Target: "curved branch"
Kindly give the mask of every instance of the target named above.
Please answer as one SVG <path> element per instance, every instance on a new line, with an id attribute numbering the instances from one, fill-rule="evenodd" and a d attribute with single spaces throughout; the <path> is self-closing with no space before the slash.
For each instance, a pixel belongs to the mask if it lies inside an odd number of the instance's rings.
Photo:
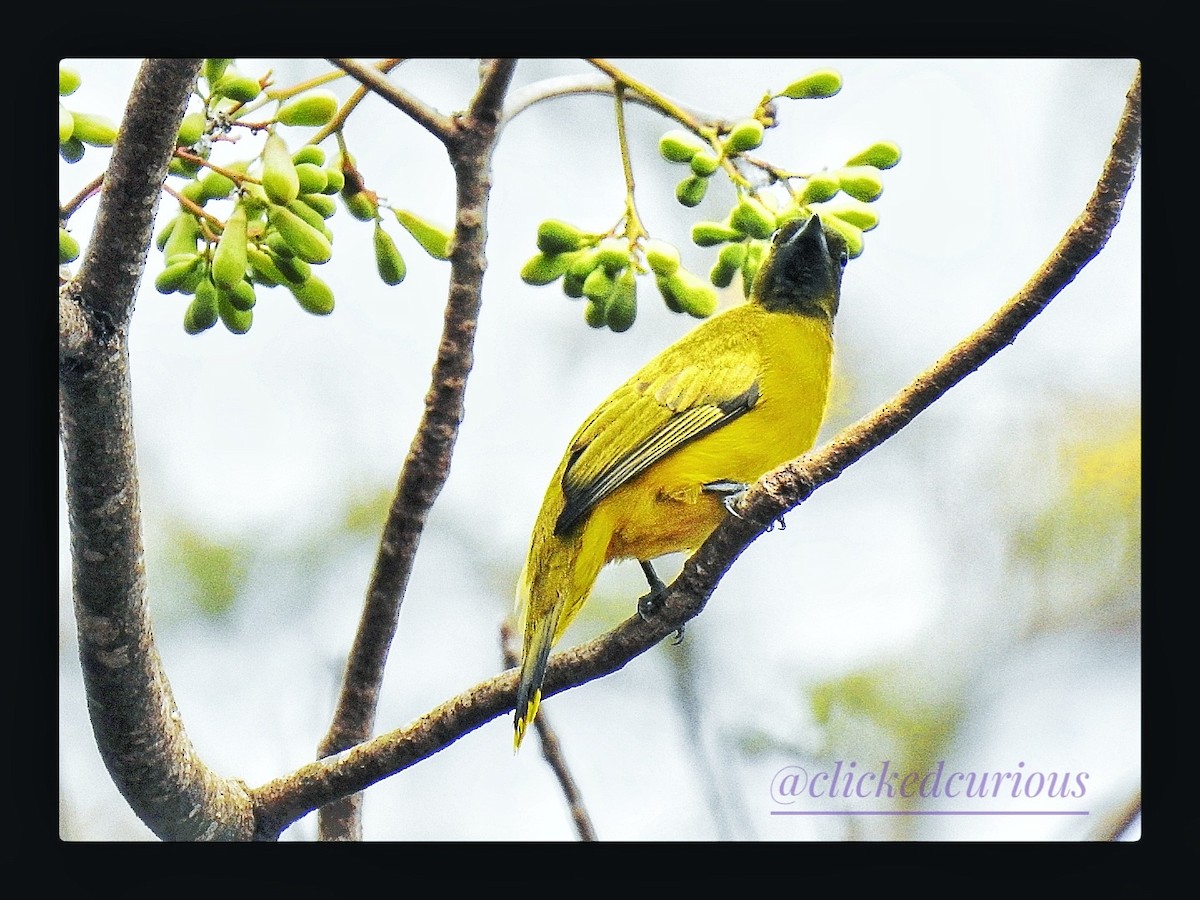
<path id="1" fill-rule="evenodd" d="M 1131 87 L 1114 142 L 1093 196 L 1038 272 L 989 321 L 878 410 L 843 431 L 823 447 L 766 474 L 737 506 L 741 517 L 728 517 L 685 564 L 682 572 L 666 592 L 660 613 L 648 622 L 636 614 L 606 634 L 551 657 L 542 693 L 545 698 L 617 671 L 699 613 L 727 570 L 750 543 L 767 529 L 758 522 L 773 522 L 899 430 L 948 390 L 1005 347 L 1064 288 L 1103 247 L 1117 222 L 1140 157 L 1141 95 L 1140 69 Z M 259 825 L 279 832 L 332 797 L 354 793 L 422 760 L 498 716 L 511 712 L 518 675 L 512 669 L 477 685 L 437 707 L 408 726 L 319 761 L 253 791 L 263 817 Z"/>
<path id="2" fill-rule="evenodd" d="M 199 68 L 199 59 L 144 61 L 137 76 L 104 181 L 97 221 L 80 274 L 60 291 L 60 426 L 66 466 L 72 552 L 74 601 L 82 666 L 90 716 L 100 753 L 119 790 L 148 827 L 163 839 L 246 839 L 253 833 L 251 799 L 243 783 L 215 775 L 197 756 L 183 728 L 154 641 L 149 618 L 143 563 L 138 480 L 133 439 L 127 337 L 134 296 L 144 269 L 154 215 L 182 116 Z"/>
<path id="3" fill-rule="evenodd" d="M 499 106 L 512 72 L 512 61 L 486 61 L 480 88 L 449 143 L 450 155 L 457 182 L 457 214 L 451 261 L 450 284 L 442 335 L 423 414 L 401 473 L 383 532 L 356 637 L 349 656 L 341 692 L 331 727 L 318 749 L 320 757 L 336 753 L 366 739 L 372 733 L 380 689 L 390 646 L 395 636 L 401 606 L 427 516 L 448 477 L 459 425 L 463 417 L 467 379 L 473 364 L 473 347 L 482 294 L 491 154 L 495 144 Z M 361 835 L 357 798 L 323 809 L 321 817 L 322 836 L 335 839 L 356 839 Z"/>
<path id="4" fill-rule="evenodd" d="M 387 79 L 379 70 L 348 58 L 328 58 L 331 62 L 407 115 L 444 143 L 448 141 L 454 132 L 454 122 L 452 118 L 441 114 Z"/>
<path id="5" fill-rule="evenodd" d="M 505 104 L 502 115 L 502 127 L 524 111 L 543 101 L 571 95 L 593 94 L 612 97 L 615 93 L 616 86 L 612 78 L 605 74 L 586 73 L 545 79 L 513 91 Z M 722 117 L 689 105 L 677 99 L 662 95 L 675 106 L 686 111 L 691 116 L 702 121 L 722 121 Z M 658 110 L 659 106 L 634 89 L 626 89 L 627 101 Z"/>

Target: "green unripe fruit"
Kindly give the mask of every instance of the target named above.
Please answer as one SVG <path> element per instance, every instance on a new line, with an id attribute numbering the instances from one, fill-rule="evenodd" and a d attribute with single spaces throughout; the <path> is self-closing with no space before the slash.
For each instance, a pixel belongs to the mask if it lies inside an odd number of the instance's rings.
<path id="1" fill-rule="evenodd" d="M 594 301 L 605 301 L 613 291 L 614 281 L 602 266 L 598 266 L 589 273 L 583 283 L 582 292 L 584 296 Z"/>
<path id="2" fill-rule="evenodd" d="M 191 213 L 181 212 L 176 218 L 164 243 L 163 249 L 164 259 L 168 266 L 182 258 L 195 256 L 197 251 L 197 244 L 200 234 L 198 221 Z"/>
<path id="3" fill-rule="evenodd" d="M 617 280 L 605 308 L 605 317 L 608 327 L 613 331 L 619 333 L 626 331 L 632 326 L 636 317 L 636 279 L 632 269 L 626 269 Z"/>
<path id="4" fill-rule="evenodd" d="M 702 221 L 693 225 L 691 233 L 692 240 L 697 246 L 708 247 L 732 241 L 741 241 L 744 237 L 743 233 L 725 224 L 708 221 Z"/>
<path id="5" fill-rule="evenodd" d="M 672 274 L 680 266 L 680 257 L 678 249 L 665 241 L 651 239 L 646 242 L 644 246 L 646 261 L 650 269 L 655 275 L 664 276 Z"/>
<path id="6" fill-rule="evenodd" d="M 864 202 L 870 202 L 878 198 L 882 192 L 883 185 L 879 175 L 879 170 L 873 166 L 864 165 L 845 167 L 836 173 L 842 190 L 848 195 Z"/>
<path id="7" fill-rule="evenodd" d="M 715 286 L 721 288 L 728 287 L 732 282 L 734 275 L 741 269 L 746 257 L 747 250 L 745 243 L 727 244 L 721 251 L 715 264 L 710 272 L 709 280 Z"/>
<path id="8" fill-rule="evenodd" d="M 734 276 L 739 268 L 724 266 L 718 261 L 713 266 L 709 274 L 709 280 L 716 288 L 726 288 L 731 284 Z"/>
<path id="9" fill-rule="evenodd" d="M 213 93 L 239 103 L 246 103 L 252 101 L 260 94 L 262 89 L 260 84 L 256 79 L 243 75 L 232 69 L 227 69 L 214 86 Z"/>
<path id="10" fill-rule="evenodd" d="M 204 75 L 209 85 L 210 89 L 214 87 L 224 74 L 229 65 L 233 61 L 232 58 L 225 59 L 209 58 L 204 59 Z"/>
<path id="11" fill-rule="evenodd" d="M 393 239 L 376 220 L 374 231 L 374 245 L 377 270 L 381 278 L 386 284 L 394 286 L 399 284 L 404 280 L 406 273 L 406 265 Z"/>
<path id="12" fill-rule="evenodd" d="M 365 190 L 350 194 L 343 191 L 341 195 L 347 209 L 353 217 L 361 221 L 374 221 L 378 216 L 378 204 L 374 194 Z"/>
<path id="13" fill-rule="evenodd" d="M 757 148 L 762 144 L 765 133 L 764 125 L 756 119 L 747 119 L 736 124 L 725 140 L 725 146 L 728 153 L 739 153 Z"/>
<path id="14" fill-rule="evenodd" d="M 235 187 L 234 181 L 223 174 L 211 170 L 199 183 L 201 198 L 201 204 L 210 200 L 224 199 L 232 193 Z"/>
<path id="15" fill-rule="evenodd" d="M 60 143 L 59 148 L 60 156 L 69 164 L 77 162 L 82 158 L 85 152 L 85 146 L 77 137 L 72 137 L 65 141 Z"/>
<path id="16" fill-rule="evenodd" d="M 523 266 L 520 272 L 520 277 L 525 283 L 535 286 L 543 286 L 553 282 L 565 274 L 568 262 L 568 254 L 548 254 L 538 253 L 527 261 Z"/>
<path id="17" fill-rule="evenodd" d="M 345 176 L 340 168 L 332 167 L 327 167 L 325 171 L 327 183 L 326 187 L 322 193 L 331 195 L 339 193 L 344 189 L 345 183 Z"/>
<path id="18" fill-rule="evenodd" d="M 60 226 L 59 261 L 60 265 L 71 262 L 78 258 L 80 252 L 80 248 L 78 243 L 65 229 Z"/>
<path id="19" fill-rule="evenodd" d="M 569 255 L 568 274 L 582 278 L 586 278 L 597 266 L 597 252 L 595 248 L 588 248 Z"/>
<path id="20" fill-rule="evenodd" d="M 307 92 L 285 103 L 280 109 L 277 115 L 277 121 L 285 125 L 294 126 L 317 127 L 328 124 L 337 112 L 339 99 L 332 91 L 325 89 L 315 89 Z"/>
<path id="21" fill-rule="evenodd" d="M 597 301 L 589 300 L 585 307 L 585 321 L 590 327 L 599 329 L 607 326 L 606 304 L 604 300 Z"/>
<path id="22" fill-rule="evenodd" d="M 720 166 L 720 159 L 710 151 L 703 150 L 696 153 L 691 159 L 689 163 L 692 172 L 697 176 L 704 178 L 712 175 Z"/>
<path id="23" fill-rule="evenodd" d="M 305 163 L 310 163 L 319 166 L 324 166 L 326 159 L 326 153 L 320 146 L 313 144 L 308 144 L 301 147 L 292 157 L 293 163 L 298 166 Z"/>
<path id="24" fill-rule="evenodd" d="M 292 287 L 300 285 L 312 277 L 311 265 L 298 257 L 274 253 L 268 247 L 268 254 L 281 276 L 281 282 L 287 286 Z"/>
<path id="25" fill-rule="evenodd" d="M 698 137 L 690 132 L 679 130 L 672 130 L 663 135 L 659 142 L 660 153 L 668 162 L 685 163 L 689 162 L 698 151 L 705 149 L 708 145 Z"/>
<path id="26" fill-rule="evenodd" d="M 69 140 L 72 136 L 74 128 L 74 117 L 60 102 L 58 115 L 59 137 L 60 144 Z"/>
<path id="27" fill-rule="evenodd" d="M 195 177 L 201 168 L 200 164 L 175 157 L 170 160 L 168 167 L 168 174 L 182 177 L 191 178 Z"/>
<path id="28" fill-rule="evenodd" d="M 253 286 L 243 279 L 230 290 L 222 289 L 219 292 L 225 295 L 229 303 L 239 310 L 248 310 L 254 308 L 256 301 L 256 296 Z"/>
<path id="29" fill-rule="evenodd" d="M 830 97 L 838 93 L 842 86 L 842 80 L 840 74 L 833 70 L 816 70 L 807 76 L 791 84 L 777 95 L 794 99 L 809 99 Z"/>
<path id="30" fill-rule="evenodd" d="M 876 227 L 879 221 L 879 216 L 871 207 L 865 204 L 852 206 L 843 206 L 839 204 L 837 208 L 820 209 L 822 221 L 826 221 L 827 214 L 838 218 L 854 226 L 864 232 L 869 231 Z"/>
<path id="31" fill-rule="evenodd" d="M 199 141 L 204 134 L 207 127 L 207 121 L 205 115 L 200 112 L 186 114 L 181 122 L 176 141 L 178 146 L 190 147 Z"/>
<path id="32" fill-rule="evenodd" d="M 580 229 L 568 223 L 557 220 L 545 220 L 538 225 L 536 244 L 541 252 L 548 254 L 556 254 L 574 251 L 579 249 L 584 245 L 585 235 Z"/>
<path id="33" fill-rule="evenodd" d="M 706 318 L 715 311 L 718 299 L 716 291 L 713 287 L 685 269 L 680 269 L 664 279 L 672 296 L 683 311 L 697 318 Z"/>
<path id="34" fill-rule="evenodd" d="M 300 163 L 295 166 L 299 187 L 300 194 L 314 194 L 323 192 L 327 185 L 327 176 L 325 170 L 318 165 L 311 163 Z"/>
<path id="35" fill-rule="evenodd" d="M 826 229 L 837 233 L 843 237 L 846 243 L 848 256 L 852 258 L 858 257 L 862 252 L 865 244 L 862 230 L 835 215 L 822 218 L 822 223 Z"/>
<path id="36" fill-rule="evenodd" d="M 682 313 L 683 309 L 678 302 L 672 291 L 672 283 L 669 276 L 656 276 L 655 281 L 657 287 L 663 299 L 665 304 L 671 312 L 678 313 Z"/>
<path id="37" fill-rule="evenodd" d="M 328 315 L 334 310 L 334 294 L 328 285 L 316 277 L 311 277 L 299 285 L 290 286 L 290 289 L 299 304 L 306 312 L 316 315 Z"/>
<path id="38" fill-rule="evenodd" d="M 827 201 L 836 195 L 841 188 L 840 180 L 825 172 L 820 172 L 810 177 L 805 185 L 798 202 L 802 204 Z"/>
<path id="39" fill-rule="evenodd" d="M 285 206 L 299 195 L 300 187 L 297 172 L 283 139 L 273 132 L 266 139 L 262 155 L 263 163 L 262 186 L 270 200 L 275 203 Z"/>
<path id="40" fill-rule="evenodd" d="M 156 247 L 160 252 L 164 249 L 171 233 L 180 216 L 177 216 L 168 220 L 155 236 L 154 241 Z"/>
<path id="41" fill-rule="evenodd" d="M 244 205 L 238 203 L 230 215 L 219 239 L 211 262 L 212 279 L 217 286 L 230 290 L 244 279 L 247 263 L 247 214 Z"/>
<path id="42" fill-rule="evenodd" d="M 576 274 L 568 270 L 564 275 L 562 288 L 564 293 L 568 298 L 577 299 L 583 297 L 583 287 L 587 276 Z"/>
<path id="43" fill-rule="evenodd" d="M 107 117 L 84 113 L 74 112 L 73 117 L 73 129 L 72 136 L 86 144 L 97 147 L 111 147 L 115 141 L 117 136 L 117 128 L 115 123 Z"/>
<path id="44" fill-rule="evenodd" d="M 206 201 L 201 183 L 198 181 L 193 180 L 183 187 L 179 192 L 181 197 L 194 203 L 202 206 Z"/>
<path id="45" fill-rule="evenodd" d="M 73 69 L 60 65 L 59 70 L 60 84 L 59 86 L 60 96 L 66 96 L 72 94 L 81 85 L 81 77 L 78 72 Z"/>
<path id="46" fill-rule="evenodd" d="M 274 257 L 294 258 L 295 254 L 293 250 L 286 240 L 277 230 L 269 229 L 264 236 L 264 242 L 266 247 Z"/>
<path id="47" fill-rule="evenodd" d="M 228 294 L 219 291 L 216 300 L 217 311 L 222 322 L 229 331 L 234 334 L 244 334 L 251 328 L 253 320 L 253 311 L 249 309 L 239 309 L 231 303 Z"/>
<path id="48" fill-rule="evenodd" d="M 288 279 L 280 272 L 272 257 L 258 246 L 249 245 L 247 250 L 248 262 L 250 267 L 249 274 L 253 280 L 267 287 L 271 287 L 288 283 Z"/>
<path id="49" fill-rule="evenodd" d="M 191 335 L 196 335 L 212 327 L 218 319 L 217 296 L 215 288 L 209 290 L 202 285 L 197 288 L 195 295 L 186 309 L 183 323 L 185 331 Z"/>
<path id="50" fill-rule="evenodd" d="M 429 255 L 434 259 L 445 260 L 450 258 L 452 237 L 450 233 L 428 222 L 410 211 L 399 209 L 393 209 L 394 214 L 399 224 L 404 227 L 425 251 Z"/>
<path id="51" fill-rule="evenodd" d="M 195 270 L 201 267 L 201 258 L 194 253 L 190 258 L 182 258 L 175 262 L 168 265 L 155 279 L 155 287 L 160 293 L 167 294 L 177 292 L 183 287 Z"/>
<path id="52" fill-rule="evenodd" d="M 610 237 L 600 241 L 596 248 L 596 265 L 603 268 L 611 276 L 624 269 L 630 265 L 630 246 L 627 239 Z"/>
<path id="53" fill-rule="evenodd" d="M 308 263 L 320 264 L 328 261 L 332 254 L 331 244 L 322 232 L 307 222 L 290 207 L 275 206 L 271 208 L 268 215 L 271 226 L 277 230 L 298 257 Z"/>
<path id="54" fill-rule="evenodd" d="M 302 194 L 297 201 L 306 205 L 314 211 L 324 220 L 331 218 L 336 212 L 337 207 L 334 199 L 330 196 L 323 194 Z"/>
<path id="55" fill-rule="evenodd" d="M 709 183 L 706 179 L 694 175 L 683 180 L 677 185 L 675 194 L 679 203 L 688 208 L 697 206 L 704 198 Z"/>
<path id="56" fill-rule="evenodd" d="M 897 165 L 901 158 L 901 150 L 896 144 L 888 142 L 878 142 L 847 160 L 846 166 L 872 166 L 878 169 L 887 169 Z"/>
<path id="57" fill-rule="evenodd" d="M 298 198 L 287 205 L 287 208 L 311 227 L 324 235 L 332 243 L 332 233 L 328 228 L 322 215 L 313 207 Z"/>
<path id="58" fill-rule="evenodd" d="M 744 196 L 730 214 L 730 225 L 742 234 L 761 239 L 769 239 L 776 229 L 776 222 L 775 215 L 760 202 L 751 197 Z"/>

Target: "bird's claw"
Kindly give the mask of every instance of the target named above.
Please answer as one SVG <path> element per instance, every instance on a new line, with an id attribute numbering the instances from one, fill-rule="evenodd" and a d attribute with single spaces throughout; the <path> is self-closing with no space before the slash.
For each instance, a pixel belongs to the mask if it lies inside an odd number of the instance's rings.
<path id="1" fill-rule="evenodd" d="M 746 494 L 749 487 L 746 483 L 731 481 L 714 481 L 701 485 L 704 491 L 720 495 L 724 506 L 730 515 L 739 519 L 745 520 L 748 519 L 737 511 L 736 506 Z M 781 531 L 786 529 L 786 523 L 782 515 L 767 523 L 761 523 L 767 532 L 773 531 L 777 524 Z"/>

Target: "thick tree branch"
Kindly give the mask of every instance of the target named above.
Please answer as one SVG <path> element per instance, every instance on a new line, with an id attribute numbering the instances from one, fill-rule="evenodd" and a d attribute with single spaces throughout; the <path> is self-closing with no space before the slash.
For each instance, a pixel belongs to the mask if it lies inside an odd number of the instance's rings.
<path id="1" fill-rule="evenodd" d="M 935 400 L 1010 343 L 1103 247 L 1117 222 L 1140 156 L 1140 70 L 1129 92 L 1113 146 L 1096 189 L 1083 212 L 1032 279 L 983 326 L 877 411 L 837 435 L 830 443 L 765 475 L 737 507 L 741 517 L 729 517 L 686 563 L 680 575 L 666 592 L 661 613 L 650 621 L 634 616 L 603 636 L 551 657 L 543 690 L 545 698 L 616 671 L 700 612 L 726 571 L 749 544 L 767 529 L 759 523 L 771 523 L 899 430 Z M 276 833 L 334 796 L 346 796 L 421 761 L 494 718 L 511 711 L 518 676 L 511 669 L 443 703 L 408 726 L 312 764 L 254 790 L 260 813 L 260 828 Z"/>
<path id="2" fill-rule="evenodd" d="M 133 439 L 127 335 L 133 300 L 144 269 L 154 216 L 181 119 L 199 67 L 199 59 L 146 60 L 138 73 L 104 180 L 97 221 L 80 273 L 60 292 L 60 428 L 66 463 L 73 569 L 73 590 L 81 660 L 90 716 L 100 753 L 119 790 L 152 832 L 165 839 L 247 839 L 252 833 L 252 806 L 244 784 L 215 775 L 197 756 L 183 728 L 154 643 L 147 607 L 137 472 Z"/>
<path id="3" fill-rule="evenodd" d="M 384 529 L 357 633 L 348 660 L 341 693 L 330 729 L 317 750 L 321 757 L 336 753 L 368 738 L 372 732 L 385 666 L 426 517 L 447 479 L 464 407 L 466 382 L 473 363 L 473 347 L 482 295 L 491 155 L 496 139 L 499 108 L 513 69 L 512 61 L 487 61 L 480 87 L 467 113 L 460 118 L 448 146 L 457 184 L 457 212 L 444 326 L 423 415 L 404 464 Z M 329 839 L 356 839 L 361 836 L 357 799 L 327 807 L 321 814 L 322 835 Z"/>

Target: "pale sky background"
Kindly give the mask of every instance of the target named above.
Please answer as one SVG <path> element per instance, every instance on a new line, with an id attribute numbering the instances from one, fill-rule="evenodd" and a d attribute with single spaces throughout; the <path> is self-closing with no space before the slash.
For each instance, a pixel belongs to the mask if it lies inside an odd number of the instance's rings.
<path id="1" fill-rule="evenodd" d="M 1094 609 L 1108 571 L 1083 557 L 1041 576 L 1014 561 L 1014 539 L 1055 499 L 1065 444 L 1101 441 L 1140 417 L 1141 178 L 1107 247 L 1017 340 L 893 439 L 823 489 L 740 558 L 677 650 L 656 648 L 614 675 L 548 700 L 545 707 L 603 840 L 1081 839 L 1140 789 L 1140 580 L 1127 577 Z M 329 318 L 307 316 L 284 290 L 260 291 L 253 330 L 236 338 L 219 326 L 195 338 L 181 328 L 185 299 L 153 290 L 162 255 L 152 252 L 131 331 L 133 389 L 151 601 L 161 652 L 191 740 L 212 767 L 255 786 L 309 762 L 325 730 L 375 552 L 375 539 L 341 530 L 347 505 L 393 485 L 419 418 L 440 328 L 449 266 L 429 260 L 389 217 L 410 274 L 395 288 L 375 276 L 369 227 L 341 211 L 332 220 L 336 256 L 319 274 L 334 288 L 338 307 Z M 1018 291 L 1084 207 L 1106 156 L 1137 63 L 1129 59 L 614 60 L 632 75 L 689 104 L 733 118 L 748 114 L 763 94 L 823 66 L 841 71 L 845 88 L 829 101 L 780 101 L 779 120 L 758 154 L 793 171 L 835 166 L 876 139 L 897 142 L 904 154 L 875 205 L 882 221 L 846 272 L 836 333 L 835 392 L 822 440 L 886 400 Z M 580 302 L 518 280 L 541 219 L 558 218 L 601 231 L 621 215 L 624 191 L 610 97 L 580 96 L 539 104 L 508 125 L 495 155 L 484 300 L 466 409 L 452 471 L 423 539 L 385 680 L 378 730 L 397 728 L 500 669 L 497 640 L 546 482 L 578 422 L 637 367 L 697 323 L 668 312 L 647 280 L 640 284 L 638 323 L 624 336 L 586 328 Z M 837 760 L 875 768 L 896 749 L 879 727 L 847 715 L 823 729 L 812 712 L 819 686 L 870 671 L 914 708 L 958 710 L 952 736 L 931 756 L 949 771 L 1088 772 L 1086 795 L 1077 801 L 1008 799 L 1005 809 L 1087 810 L 1088 816 L 772 816 L 771 782 L 788 765 L 829 772 Z M 573 840 L 570 816 L 535 740 L 514 758 L 507 715 L 366 793 L 367 839 Z M 152 839 L 112 786 L 93 743 L 76 658 L 65 503 L 60 516 L 60 833 L 70 840 Z M 346 139 L 369 183 L 393 203 L 449 225 L 454 181 L 438 142 L 374 97 L 349 120 Z M 686 266 L 705 274 L 716 254 L 689 244 L 690 222 L 723 217 L 734 194 L 715 180 L 703 205 L 687 212 L 672 197 L 683 170 L 658 158 L 657 138 L 673 124 L 637 106 L 627 112 L 640 211 L 652 234 L 679 245 Z M 172 573 L 168 535 L 182 525 L 245 548 L 253 560 L 243 597 L 221 618 L 198 613 Z M 473 61 L 410 60 L 392 78 L 444 113 L 463 108 L 476 80 Z M 644 585 L 634 564 L 609 568 L 563 646 L 594 636 L 632 613 Z M 70 60 L 84 80 L 66 106 L 120 119 L 136 60 Z M 287 84 L 325 71 L 321 61 L 240 59 L 239 69 Z M 589 70 L 581 61 L 533 59 L 518 64 L 514 85 Z M 99 173 L 108 151 L 89 149 L 83 163 L 60 166 L 60 200 Z M 82 244 L 96 210 L 93 200 L 71 223 Z M 284 841 L 315 837 L 313 815 L 284 832 Z M 964 810 L 969 804 L 944 800 L 917 809 Z M 674 576 L 680 560 L 665 560 L 659 573 Z M 293 148 L 312 132 L 291 130 Z"/>

